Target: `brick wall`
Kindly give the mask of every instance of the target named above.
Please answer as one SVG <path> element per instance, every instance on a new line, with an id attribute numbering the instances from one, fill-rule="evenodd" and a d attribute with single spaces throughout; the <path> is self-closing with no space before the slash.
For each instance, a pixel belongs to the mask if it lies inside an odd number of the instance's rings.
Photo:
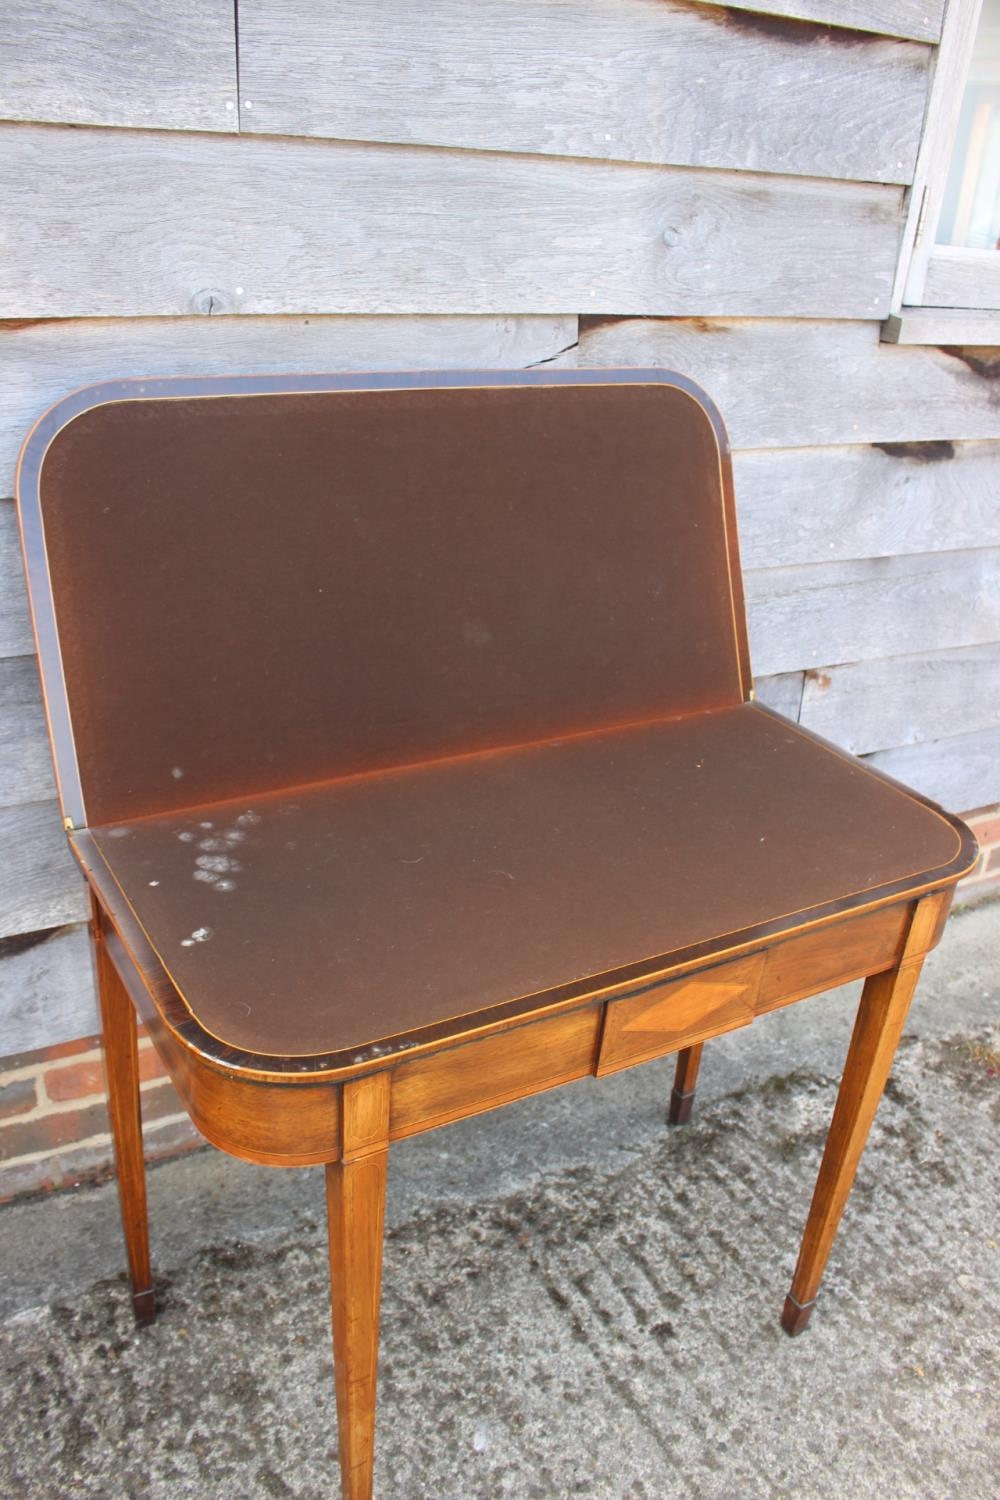
<path id="1" fill-rule="evenodd" d="M 955 903 L 956 907 L 967 906 L 989 898 L 1000 896 L 1000 805 L 964 814 L 964 818 L 979 842 L 982 851 L 977 865 L 969 876 L 958 885 Z"/>
<path id="2" fill-rule="evenodd" d="M 108 1175 L 112 1169 L 112 1150 L 105 1099 L 104 1075 L 99 1036 L 92 1036 L 42 1050 L 0 1060 L 0 1202 L 35 1192 L 71 1186 Z M 147 1158 L 151 1160 L 187 1150 L 203 1142 L 191 1124 L 144 1030 L 140 1028 L 139 1049 L 143 1124 Z"/>
<path id="3" fill-rule="evenodd" d="M 35 1192 L 75 1185 L 109 1175 L 112 1169 L 112 1151 L 106 1111 L 100 1037 L 92 1036 L 37 1052 L 0 1060 L 0 1203 Z M 189 1120 L 145 1032 L 141 1027 L 139 1047 L 143 1120 L 147 1159 L 152 1160 L 192 1149 L 203 1141 Z M 964 815 L 984 850 L 975 871 L 959 885 L 955 905 L 962 908 L 1000 895 L 1000 806 Z"/>

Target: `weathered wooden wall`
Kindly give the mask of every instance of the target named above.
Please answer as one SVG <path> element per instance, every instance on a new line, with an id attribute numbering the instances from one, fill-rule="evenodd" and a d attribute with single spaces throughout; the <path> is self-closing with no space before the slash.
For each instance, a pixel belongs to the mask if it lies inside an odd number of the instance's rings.
<path id="1" fill-rule="evenodd" d="M 880 344 L 944 0 L 764 0 L 763 8 L 668 0 L 403 0 L 390 7 L 368 0 L 187 0 L 8 0 L 0 40 L 0 173 L 5 209 L 0 251 L 0 497 L 11 495 L 17 446 L 36 415 L 69 388 L 114 375 L 260 370 L 634 364 L 674 367 L 701 381 L 722 408 L 732 436 L 754 656 L 761 698 L 960 810 L 1000 801 L 1000 363 L 990 351 Z M 66 855 L 56 812 L 10 499 L 0 499 L 0 1010 L 7 1054 L 85 1033 L 94 1025 L 81 887 Z"/>

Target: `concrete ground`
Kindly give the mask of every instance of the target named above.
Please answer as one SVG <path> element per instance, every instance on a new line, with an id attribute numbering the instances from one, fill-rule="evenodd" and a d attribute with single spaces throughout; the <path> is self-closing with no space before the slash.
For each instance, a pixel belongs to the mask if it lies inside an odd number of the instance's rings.
<path id="1" fill-rule="evenodd" d="M 1000 1241 L 997 1125 L 1000 1121 L 1000 904 L 953 916 L 943 945 L 930 959 L 810 1329 L 793 1342 L 777 1327 L 853 1014 L 856 986 L 791 1008 L 710 1045 L 693 1122 L 669 1133 L 662 1123 L 670 1066 L 662 1063 L 567 1088 L 397 1147 L 391 1156 L 376 1489 L 381 1500 L 779 1500 L 996 1500 L 1000 1493 Z M 153 1239 L 164 1309 L 155 1327 L 138 1333 L 131 1324 L 113 1185 L 16 1205 L 0 1212 L 0 1494 L 12 1500 L 62 1500 L 68 1496 L 145 1500 L 327 1499 L 337 1493 L 321 1172 L 253 1168 L 207 1150 L 151 1172 Z"/>

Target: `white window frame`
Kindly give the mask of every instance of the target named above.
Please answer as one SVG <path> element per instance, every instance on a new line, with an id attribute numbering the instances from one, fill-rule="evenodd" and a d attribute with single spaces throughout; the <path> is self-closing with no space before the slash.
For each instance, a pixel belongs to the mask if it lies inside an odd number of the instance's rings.
<path id="1" fill-rule="evenodd" d="M 934 243 L 943 202 L 983 0 L 948 0 L 928 101 L 923 134 L 902 239 L 890 317 L 883 326 L 883 340 L 895 343 L 1000 345 L 1000 250 L 980 250 Z"/>

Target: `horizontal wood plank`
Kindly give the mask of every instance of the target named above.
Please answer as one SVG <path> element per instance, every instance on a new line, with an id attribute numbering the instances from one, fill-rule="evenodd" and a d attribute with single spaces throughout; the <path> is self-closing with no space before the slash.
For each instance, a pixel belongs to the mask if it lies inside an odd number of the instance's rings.
<path id="1" fill-rule="evenodd" d="M 936 246 L 929 257 L 922 302 L 929 307 L 968 309 L 1000 309 L 1000 254 L 995 250 L 978 251 L 949 246 Z"/>
<path id="2" fill-rule="evenodd" d="M 997 399 L 997 370 L 989 361 L 963 351 L 881 344 L 876 323 L 846 321 L 835 324 L 796 320 L 646 319 L 585 319 L 581 327 L 579 364 L 648 366 L 681 370 L 706 388 L 722 411 L 734 448 L 757 448 L 939 440 L 1000 439 L 1000 403 Z"/>
<path id="3" fill-rule="evenodd" d="M 884 342 L 904 344 L 927 344 L 949 346 L 994 346 L 1000 344 L 1000 311 L 975 308 L 945 308 L 904 306 L 898 314 L 890 316 L 883 325 L 882 336 Z"/>
<path id="4" fill-rule="evenodd" d="M 0 845 L 5 853 L 0 872 L 0 937 L 86 920 L 88 912 L 84 881 L 69 851 L 58 806 L 54 800 L 0 808 Z"/>
<path id="5" fill-rule="evenodd" d="M 100 1029 L 93 981 L 87 927 L 81 923 L 0 940 L 0 1053 L 5 1058 L 98 1033 Z"/>
<path id="6" fill-rule="evenodd" d="M 733 169 L 900 183 L 912 179 L 926 98 L 931 49 L 916 43 L 760 18 L 731 8 L 658 0 L 616 0 L 612 6 L 574 0 L 539 5 L 535 0 L 485 0 L 470 14 L 466 0 L 339 0 L 334 26 L 326 0 L 241 0 L 239 38 L 243 131 Z"/>
<path id="7" fill-rule="evenodd" d="M 736 316 L 882 317 L 888 310 L 900 214 L 899 190 L 874 185 L 573 160 L 257 137 L 8 126 L 0 128 L 0 187 L 17 234 L 9 236 L 0 311 L 7 318 L 162 315 L 191 313 L 577 313 L 580 309 L 619 313 Z"/>
<path id="8" fill-rule="evenodd" d="M 756 700 L 793 721 L 798 721 L 803 686 L 804 672 L 796 671 L 765 677 L 759 677 L 754 680 L 754 688 Z"/>
<path id="9" fill-rule="evenodd" d="M 573 362 L 577 332 L 576 317 L 202 317 L 59 321 L 0 325 L 0 495 L 11 494 L 18 450 L 30 427 L 47 407 L 71 390 L 94 382 L 125 377 L 370 370 L 522 368 L 559 359 L 563 366 Z"/>
<path id="10" fill-rule="evenodd" d="M 0 657 L 31 655 L 35 649 L 24 577 L 24 572 L 14 504 L 9 500 L 0 500 Z"/>
<path id="11" fill-rule="evenodd" d="M 751 654 L 755 670 L 763 676 L 804 667 L 819 667 L 1000 641 L 1000 548 L 969 552 L 949 552 L 755 571 L 746 575 Z"/>
<path id="12" fill-rule="evenodd" d="M 953 650 L 847 664 L 810 671 L 805 676 L 801 710 L 801 723 L 859 755 L 922 743 L 949 736 L 958 725 L 966 733 L 1000 727 L 1000 644 L 994 643 Z"/>
<path id="13" fill-rule="evenodd" d="M 5 0 L 0 35 L 0 119 L 192 130 L 233 131 L 238 129 L 235 20 L 232 0 L 25 0 Z"/>
<path id="14" fill-rule="evenodd" d="M 953 811 L 968 811 L 1000 801 L 1000 729 L 993 728 L 876 753 L 867 758 L 870 764 L 912 787 Z"/>
<path id="15" fill-rule="evenodd" d="M 0 806 L 50 799 L 56 795 L 41 695 L 37 663 L 33 657 L 0 658 Z"/>
<path id="16" fill-rule="evenodd" d="M 749 568 L 896 555 L 944 549 L 961 550 L 1000 545 L 1000 506 L 997 502 L 1000 443 L 908 443 L 738 452 L 733 460 L 742 561 Z"/>
<path id="17" fill-rule="evenodd" d="M 920 0 L 764 0 L 734 0 L 734 8 L 759 14 L 759 24 L 766 30 L 772 18 L 781 17 L 802 19 L 847 28 L 936 42 L 941 36 L 945 0 L 933 0 L 926 5 Z"/>

